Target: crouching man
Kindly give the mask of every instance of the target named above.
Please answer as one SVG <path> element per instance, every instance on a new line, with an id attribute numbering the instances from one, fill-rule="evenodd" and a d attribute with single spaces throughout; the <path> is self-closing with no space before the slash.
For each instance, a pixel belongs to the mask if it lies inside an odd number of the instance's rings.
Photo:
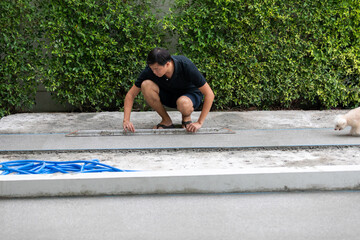
<path id="1" fill-rule="evenodd" d="M 190 132 L 195 132 L 201 128 L 212 106 L 214 98 L 214 94 L 211 88 L 203 76 L 192 62 L 186 56 L 171 56 L 166 49 L 159 48 L 155 48 L 148 54 L 146 67 L 139 76 L 135 83 L 126 95 L 124 103 L 124 115 L 123 126 L 124 130 L 134 132 L 135 128 L 130 119 L 131 112 L 135 98 L 141 91 L 148 105 L 159 114 L 162 121 L 153 128 L 157 129 L 174 128 L 172 120 L 163 105 L 172 108 L 176 108 L 182 115 L 182 127 L 187 129 Z M 197 109 L 201 104 L 203 100 L 203 104 L 201 114 L 196 122 L 192 122 L 191 117 L 192 112 Z"/>

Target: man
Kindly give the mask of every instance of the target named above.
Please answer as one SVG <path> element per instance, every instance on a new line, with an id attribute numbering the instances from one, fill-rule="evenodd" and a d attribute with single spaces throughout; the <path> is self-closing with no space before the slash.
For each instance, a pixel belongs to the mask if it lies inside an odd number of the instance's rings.
<path id="1" fill-rule="evenodd" d="M 158 129 L 173 128 L 174 126 L 170 117 L 164 107 L 164 105 L 172 108 L 176 108 L 182 115 L 182 127 L 187 129 L 190 132 L 195 132 L 200 129 L 204 122 L 206 117 L 210 110 L 214 99 L 214 93 L 203 76 L 192 62 L 184 56 L 171 56 L 166 49 L 156 48 L 149 53 L 147 60 L 147 66 L 139 76 L 135 83 L 126 95 L 124 105 L 124 115 L 123 126 L 124 130 L 135 131 L 134 126 L 130 120 L 130 116 L 135 98 L 141 91 L 147 103 L 153 109 L 159 114 L 162 119 L 160 123 L 154 127 Z M 199 107 L 204 97 L 202 110 L 197 122 L 191 122 L 191 113 Z"/>

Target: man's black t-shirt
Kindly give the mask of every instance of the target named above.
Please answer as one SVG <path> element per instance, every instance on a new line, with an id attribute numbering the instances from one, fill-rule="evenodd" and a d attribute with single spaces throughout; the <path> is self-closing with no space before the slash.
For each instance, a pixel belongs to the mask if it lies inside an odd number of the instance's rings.
<path id="1" fill-rule="evenodd" d="M 170 56 L 174 62 L 174 72 L 170 80 L 165 77 L 157 77 L 152 71 L 150 67 L 148 66 L 144 69 L 135 82 L 135 86 L 140 88 L 143 81 L 146 80 L 151 80 L 157 84 L 161 90 L 176 94 L 182 94 L 196 92 L 200 92 L 199 88 L 203 86 L 206 82 L 204 77 L 197 68 L 191 60 L 184 56 Z"/>

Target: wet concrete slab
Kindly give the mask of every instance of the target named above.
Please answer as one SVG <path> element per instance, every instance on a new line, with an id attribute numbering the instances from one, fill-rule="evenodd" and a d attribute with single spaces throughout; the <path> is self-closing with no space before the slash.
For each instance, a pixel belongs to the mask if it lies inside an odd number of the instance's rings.
<path id="1" fill-rule="evenodd" d="M 70 150 L 124 150 L 147 149 L 186 149 L 209 148 L 270 148 L 293 147 L 317 147 L 340 146 L 360 146 L 360 138 L 346 135 L 327 128 L 322 129 L 267 129 L 238 130 L 233 134 L 203 134 L 199 133 L 191 134 L 149 134 L 143 135 L 121 136 L 73 137 L 68 137 L 64 134 L 4 134 L 0 135 L 0 151 L 54 151 L 59 150 L 63 151 Z"/>

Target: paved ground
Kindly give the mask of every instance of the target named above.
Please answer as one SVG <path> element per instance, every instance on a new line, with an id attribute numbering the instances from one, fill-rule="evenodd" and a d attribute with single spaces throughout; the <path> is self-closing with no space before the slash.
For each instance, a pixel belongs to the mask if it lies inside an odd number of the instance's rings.
<path id="1" fill-rule="evenodd" d="M 234 130 L 236 134 L 193 135 L 135 136 L 120 137 L 76 138 L 65 137 L 65 135 L 76 130 L 120 130 L 123 114 L 119 112 L 81 113 L 46 113 L 16 114 L 5 117 L 0 120 L 0 161 L 27 159 L 50 160 L 87 160 L 96 158 L 103 162 L 125 169 L 165 170 L 204 169 L 236 169 L 264 167 L 303 167 L 329 165 L 356 165 L 360 164 L 359 138 L 348 135 L 349 129 L 338 133 L 333 130 L 333 121 L 336 115 L 343 114 L 347 110 L 336 110 L 332 111 L 260 111 L 238 112 L 211 112 L 202 128 L 210 128 L 225 127 Z M 155 112 L 133 112 L 132 119 L 137 129 L 149 129 L 161 120 Z M 175 123 L 180 123 L 181 119 L 179 112 L 169 112 Z M 200 113 L 196 112 L 192 119 L 197 118 Z M 48 150 L 46 151 L 26 151 L 24 150 Z"/>
<path id="2" fill-rule="evenodd" d="M 360 218 L 360 192 L 313 192 L 309 193 L 278 193 L 236 194 L 164 195 L 70 198 L 48 198 L 0 200 L 0 216 L 1 240 L 31 239 L 38 240 L 46 239 L 58 240 L 62 239 L 71 240 L 114 239 L 118 240 L 137 239 L 208 240 L 231 239 L 277 240 L 281 239 L 336 240 L 340 239 L 355 240 L 359 239 L 360 229 L 358 225 Z"/>

